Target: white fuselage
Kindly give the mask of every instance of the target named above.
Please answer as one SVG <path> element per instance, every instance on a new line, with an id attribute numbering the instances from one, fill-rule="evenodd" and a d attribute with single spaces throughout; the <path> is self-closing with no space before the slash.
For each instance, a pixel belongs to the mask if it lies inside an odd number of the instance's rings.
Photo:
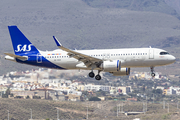
<path id="1" fill-rule="evenodd" d="M 172 63 L 175 61 L 175 57 L 169 54 L 165 54 L 161 55 L 160 53 L 162 52 L 166 52 L 165 50 L 154 48 L 131 48 L 127 49 L 109 49 L 89 50 L 77 50 L 77 52 L 81 53 L 97 58 L 104 60 L 102 61 L 107 61 L 120 60 L 121 62 L 121 67 L 127 68 L 136 67 L 151 67 L 167 65 Z M 70 57 L 66 54 L 68 53 L 64 51 L 59 49 L 60 50 L 56 50 L 47 52 L 40 51 L 40 54 L 48 60 L 56 65 L 66 69 L 90 69 L 92 68 L 83 67 L 83 66 L 82 62 L 77 60 L 77 59 Z M 41 62 L 40 58 L 39 61 L 40 62 Z"/>

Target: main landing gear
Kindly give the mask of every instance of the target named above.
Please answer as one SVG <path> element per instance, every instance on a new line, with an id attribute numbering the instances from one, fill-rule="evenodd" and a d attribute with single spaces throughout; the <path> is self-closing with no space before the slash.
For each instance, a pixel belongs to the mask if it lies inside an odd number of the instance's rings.
<path id="1" fill-rule="evenodd" d="M 98 70 L 98 75 L 97 73 L 96 77 L 94 73 L 92 70 L 89 74 L 89 77 L 93 78 L 95 76 L 95 79 L 97 80 L 101 80 L 101 75 L 100 77 L 99 73 L 102 71 Z"/>
<path id="2" fill-rule="evenodd" d="M 150 67 L 151 71 L 151 76 L 154 77 L 155 77 L 154 68 L 155 67 Z"/>
<path id="3" fill-rule="evenodd" d="M 95 75 L 93 71 L 89 73 L 89 77 L 93 78 Z"/>

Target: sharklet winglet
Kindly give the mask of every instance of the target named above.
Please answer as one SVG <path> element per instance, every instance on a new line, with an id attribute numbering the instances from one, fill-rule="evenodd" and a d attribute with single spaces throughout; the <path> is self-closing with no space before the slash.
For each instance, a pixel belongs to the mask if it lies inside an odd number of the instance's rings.
<path id="1" fill-rule="evenodd" d="M 59 45 L 61 48 L 62 45 L 54 35 L 53 37 L 58 47 Z"/>

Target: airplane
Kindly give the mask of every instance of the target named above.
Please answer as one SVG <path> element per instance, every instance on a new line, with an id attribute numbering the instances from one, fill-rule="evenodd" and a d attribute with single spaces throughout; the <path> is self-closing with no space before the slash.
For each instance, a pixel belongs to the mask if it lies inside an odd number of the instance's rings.
<path id="1" fill-rule="evenodd" d="M 138 48 L 116 49 L 105 49 L 83 50 L 72 50 L 65 47 L 59 42 L 55 36 L 52 36 L 56 44 L 60 49 L 52 51 L 42 51 L 36 48 L 24 35 L 18 28 L 17 26 L 8 26 L 9 31 L 13 46 L 15 54 L 10 53 L 6 53 L 5 59 L 8 60 L 24 64 L 32 65 L 42 67 L 54 69 L 60 69 L 64 70 L 75 69 L 79 69 L 90 70 L 89 77 L 94 78 L 94 76 L 96 80 L 101 80 L 100 72 L 108 72 L 115 76 L 124 76 L 130 74 L 130 68 L 139 67 L 150 67 L 151 71 L 151 76 L 154 77 L 155 75 L 154 71 L 154 67 L 166 65 L 174 63 L 176 59 L 173 55 L 171 55 L 166 51 L 162 49 L 154 48 L 148 47 L 150 48 Z M 93 70 L 99 70 L 97 75 L 94 74 Z"/>

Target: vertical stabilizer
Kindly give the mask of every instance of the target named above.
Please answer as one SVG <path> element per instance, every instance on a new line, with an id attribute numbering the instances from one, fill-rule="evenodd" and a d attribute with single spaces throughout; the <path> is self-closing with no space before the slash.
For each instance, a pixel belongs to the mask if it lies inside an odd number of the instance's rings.
<path id="1" fill-rule="evenodd" d="M 36 53 L 40 53 L 39 52 L 35 46 L 27 39 L 24 35 L 17 27 L 18 26 L 8 26 L 9 32 L 11 37 L 12 43 L 14 50 L 15 54 L 20 54 L 32 52 Z"/>

